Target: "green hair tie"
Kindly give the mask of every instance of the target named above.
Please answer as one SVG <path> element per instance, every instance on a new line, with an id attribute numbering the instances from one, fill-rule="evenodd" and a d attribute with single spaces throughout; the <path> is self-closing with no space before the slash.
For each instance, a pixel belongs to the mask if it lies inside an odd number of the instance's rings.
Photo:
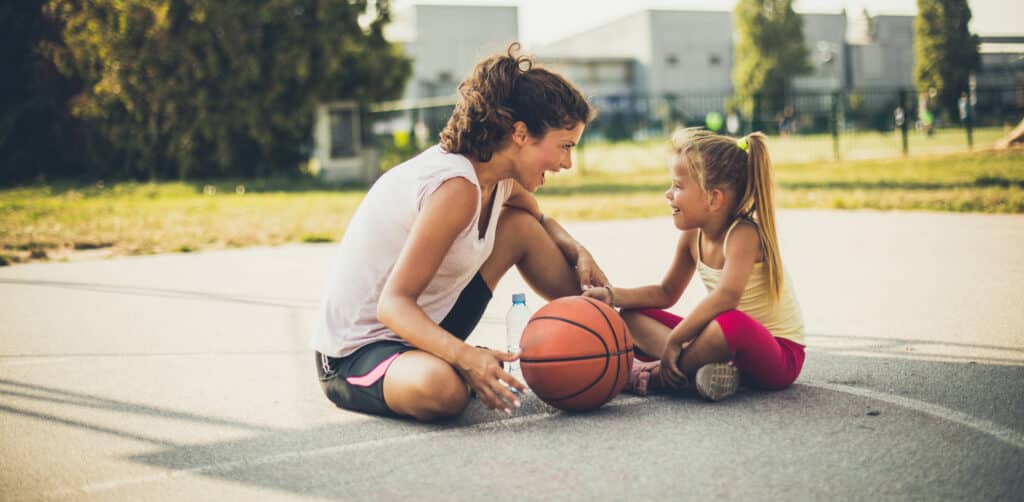
<path id="1" fill-rule="evenodd" d="M 742 137 L 744 138 L 738 138 L 736 141 L 737 147 L 746 152 L 749 152 L 749 145 L 748 141 L 746 137 Z"/>

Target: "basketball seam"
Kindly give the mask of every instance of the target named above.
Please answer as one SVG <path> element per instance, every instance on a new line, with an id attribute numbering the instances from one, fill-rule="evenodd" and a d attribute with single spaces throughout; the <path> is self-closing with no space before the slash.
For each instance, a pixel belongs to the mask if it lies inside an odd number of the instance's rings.
<path id="1" fill-rule="evenodd" d="M 616 354 L 622 353 L 619 347 L 618 333 L 607 316 L 600 307 L 590 300 L 584 297 L 583 299 L 593 306 L 603 318 L 611 331 L 617 352 Z M 619 377 L 621 372 L 621 364 L 620 357 L 616 357 L 616 369 L 612 387 L 609 391 L 605 401 L 606 402 L 614 398 L 615 391 L 618 386 Z"/>
<path id="2" fill-rule="evenodd" d="M 533 363 L 559 362 L 568 361 L 574 361 L 591 359 L 604 358 L 611 356 L 617 356 L 627 354 L 633 352 L 633 349 L 624 349 L 626 350 L 621 350 L 611 353 L 596 355 L 555 358 L 546 359 L 520 358 L 520 362 Z"/>
<path id="3" fill-rule="evenodd" d="M 607 356 L 609 355 L 609 349 L 608 345 L 600 335 L 588 327 L 579 323 L 561 317 L 547 316 L 535 316 L 530 319 L 529 324 L 535 321 L 544 319 L 561 321 L 580 328 L 595 337 L 601 344 L 605 351 L 605 356 L 604 366 L 601 371 L 599 376 L 593 381 L 579 390 L 566 396 L 556 397 L 541 396 L 538 392 L 538 396 L 543 398 L 547 401 L 551 401 L 555 402 L 562 401 L 579 396 L 597 385 L 604 376 L 610 366 L 610 362 Z"/>

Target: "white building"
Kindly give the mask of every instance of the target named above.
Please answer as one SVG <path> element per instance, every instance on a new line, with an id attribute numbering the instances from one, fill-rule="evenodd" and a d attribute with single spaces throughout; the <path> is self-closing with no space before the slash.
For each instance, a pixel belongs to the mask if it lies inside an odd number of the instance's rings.
<path id="1" fill-rule="evenodd" d="M 606 82 L 601 87 L 623 89 L 626 94 L 657 96 L 668 94 L 731 93 L 732 45 L 732 21 L 730 12 L 707 11 L 645 10 L 537 49 L 537 55 L 543 61 L 557 61 L 563 66 L 589 65 L 593 62 L 613 57 L 622 68 L 632 67 L 630 72 L 620 71 L 621 78 L 618 87 Z M 598 94 L 590 90 L 589 79 L 573 80 L 589 94 Z M 571 69 L 568 73 L 571 79 L 574 73 Z"/>
<path id="2" fill-rule="evenodd" d="M 519 39 L 518 10 L 513 6 L 417 5 L 412 5 L 394 12 L 393 22 L 387 26 L 385 35 L 389 41 L 401 44 L 406 54 L 413 59 L 413 71 L 403 99 L 415 99 L 454 95 L 458 84 L 467 76 L 475 64 L 485 56 L 506 50 L 510 44 Z"/>
<path id="3" fill-rule="evenodd" d="M 913 78 L 914 58 L 913 40 L 914 36 L 914 16 L 869 16 L 864 12 L 853 24 L 857 26 L 857 31 L 851 34 L 848 49 L 850 56 L 847 87 L 869 92 L 878 89 L 890 90 L 901 88 L 911 90 L 914 86 Z"/>

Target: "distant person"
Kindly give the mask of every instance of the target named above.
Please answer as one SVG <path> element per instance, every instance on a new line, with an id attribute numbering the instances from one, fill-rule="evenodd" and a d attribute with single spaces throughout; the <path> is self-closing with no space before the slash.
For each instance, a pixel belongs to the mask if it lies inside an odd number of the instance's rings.
<path id="1" fill-rule="evenodd" d="M 736 111 L 733 110 L 728 113 L 726 117 L 726 129 L 729 135 L 736 136 L 740 131 L 740 119 Z"/>
<path id="2" fill-rule="evenodd" d="M 927 136 L 932 136 L 934 132 L 934 114 L 929 109 L 925 108 L 921 113 L 917 125 L 917 129 L 922 132 Z"/>
<path id="3" fill-rule="evenodd" d="M 782 112 L 778 114 L 777 118 L 780 136 L 785 137 L 794 132 L 795 132 L 795 113 L 793 108 L 791 105 L 787 105 Z"/>
<path id="4" fill-rule="evenodd" d="M 693 129 L 682 129 L 672 136 L 671 186 L 666 193 L 676 228 L 681 231 L 674 259 L 660 284 L 630 288 L 609 286 L 587 290 L 584 294 L 620 307 L 639 350 L 661 361 L 635 361 L 628 388 L 642 396 L 652 390 L 680 390 L 692 387 L 704 398 L 715 401 L 734 395 L 740 382 L 762 389 L 783 389 L 796 380 L 804 361 L 804 326 L 792 283 L 782 265 L 776 233 L 772 169 L 763 134 L 756 133 L 737 139 Z M 663 310 L 677 303 L 696 270 L 709 293 L 685 319 Z"/>
<path id="5" fill-rule="evenodd" d="M 526 388 L 502 368 L 502 362 L 514 361 L 518 355 L 469 345 L 465 341 L 479 321 L 500 278 L 514 265 L 535 291 L 546 299 L 581 293 L 581 288 L 605 284 L 606 278 L 589 253 L 553 219 L 542 214 L 532 193 L 544 183 L 545 174 L 571 168 L 571 153 L 594 113 L 578 89 L 560 75 L 532 66 L 532 59 L 516 55 L 517 43 L 505 53 L 481 60 L 459 87 L 460 98 L 440 138 L 440 143 L 387 171 L 369 190 L 348 226 L 329 272 L 313 344 L 319 378 L 325 395 L 340 408 L 379 415 L 409 417 L 424 421 L 461 414 L 472 392 L 489 408 L 505 411 L 520 404 L 515 392 Z"/>

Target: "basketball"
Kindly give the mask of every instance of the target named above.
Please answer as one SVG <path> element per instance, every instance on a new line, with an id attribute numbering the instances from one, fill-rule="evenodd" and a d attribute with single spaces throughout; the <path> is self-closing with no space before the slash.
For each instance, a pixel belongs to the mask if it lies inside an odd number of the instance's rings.
<path id="1" fill-rule="evenodd" d="M 616 396 L 627 382 L 633 360 L 633 343 L 625 323 L 615 310 L 602 302 L 580 296 L 556 299 L 537 311 L 531 318 L 522 334 L 520 366 L 525 382 L 539 398 L 554 407 L 568 411 L 585 411 L 598 408 Z"/>

